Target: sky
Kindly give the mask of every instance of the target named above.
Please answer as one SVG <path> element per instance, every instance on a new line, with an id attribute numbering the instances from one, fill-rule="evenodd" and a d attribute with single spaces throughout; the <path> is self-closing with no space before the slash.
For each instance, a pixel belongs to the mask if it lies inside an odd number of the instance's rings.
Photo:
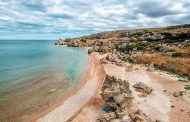
<path id="1" fill-rule="evenodd" d="M 179 24 L 183 24 L 190 23 L 190 0 L 0 0 L 0 39 L 49 39 L 68 38 L 81 36 L 99 32 L 114 30 L 125 29 L 143 28 L 160 27 Z"/>

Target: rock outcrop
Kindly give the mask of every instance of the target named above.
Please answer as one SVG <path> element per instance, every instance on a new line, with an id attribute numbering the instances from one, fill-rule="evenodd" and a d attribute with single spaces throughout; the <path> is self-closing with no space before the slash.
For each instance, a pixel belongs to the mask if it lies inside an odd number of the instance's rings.
<path id="1" fill-rule="evenodd" d="M 139 37 L 143 40 L 161 40 L 165 38 L 165 36 L 161 34 L 154 34 L 150 33 L 146 33 L 142 35 Z"/>
<path id="2" fill-rule="evenodd" d="M 109 121 L 117 119 L 122 120 L 124 116 L 128 116 L 128 112 L 132 105 L 132 103 L 133 97 L 132 92 L 129 88 L 129 82 L 124 80 L 118 79 L 115 78 L 117 77 L 107 75 L 102 88 L 102 92 L 101 94 L 103 99 L 104 99 L 106 106 L 108 109 L 108 113 L 102 115 L 100 119 L 98 121 L 102 122 L 107 121 Z"/>
<path id="3" fill-rule="evenodd" d="M 130 86 L 129 82 L 125 80 L 117 79 L 116 77 L 107 75 L 102 88 L 102 92 L 101 95 L 105 103 L 107 109 L 106 113 L 105 113 L 96 121 L 101 122 L 145 122 L 150 121 L 150 118 L 144 114 L 141 110 L 135 108 L 133 101 L 134 98 L 132 92 L 129 87 Z M 143 86 L 144 87 L 140 87 L 142 86 L 141 84 L 139 88 L 144 88 L 143 91 L 143 92 L 148 93 L 150 92 L 147 86 L 146 88 L 143 83 Z"/>

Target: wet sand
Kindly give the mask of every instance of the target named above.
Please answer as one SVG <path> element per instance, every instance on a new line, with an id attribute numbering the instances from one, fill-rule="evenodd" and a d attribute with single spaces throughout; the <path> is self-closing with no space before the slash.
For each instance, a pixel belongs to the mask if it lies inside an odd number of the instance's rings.
<path id="1" fill-rule="evenodd" d="M 83 109 L 85 106 L 91 103 L 93 103 L 92 100 L 92 99 L 96 99 L 96 95 L 99 94 L 97 91 L 100 91 L 105 75 L 103 68 L 100 63 L 96 56 L 97 55 L 91 55 L 90 58 L 92 63 L 91 70 L 86 74 L 89 74 L 89 77 L 84 78 L 86 82 L 83 86 L 79 91 L 73 94 L 69 94 L 67 99 L 63 99 L 58 103 L 57 104 L 50 107 L 49 109 L 37 114 L 37 115 L 32 117 L 30 120 L 31 121 L 44 122 L 53 122 L 51 121 L 57 122 L 61 122 L 70 120 L 70 121 L 75 118 L 75 116 L 79 114 Z"/>
<path id="2" fill-rule="evenodd" d="M 23 120 L 29 116 L 36 112 L 37 112 L 45 107 L 50 106 L 48 105 L 56 99 L 60 97 L 62 93 L 66 92 L 70 86 L 67 81 L 68 81 L 67 78 L 62 75 L 55 74 L 51 74 L 43 79 L 34 80 L 28 83 L 21 86 L 18 87 L 20 88 L 15 88 L 5 99 L 0 101 L 0 119 L 3 121 L 10 121 L 19 122 Z M 52 89 L 50 88 L 55 88 L 57 89 L 56 94 L 52 93 L 49 93 L 49 89 Z"/>

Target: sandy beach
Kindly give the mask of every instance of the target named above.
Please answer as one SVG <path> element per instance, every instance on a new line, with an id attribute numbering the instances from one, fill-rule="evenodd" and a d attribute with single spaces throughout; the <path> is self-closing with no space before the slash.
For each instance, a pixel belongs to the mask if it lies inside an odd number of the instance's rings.
<path id="1" fill-rule="evenodd" d="M 45 122 L 53 122 L 51 121 L 58 122 L 68 121 L 76 118 L 74 117 L 77 116 L 78 118 L 82 118 L 78 116 L 77 115 L 84 110 L 83 108 L 91 103 L 93 103 L 92 100 L 93 99 L 97 99 L 97 96 L 99 94 L 105 75 L 103 68 L 100 63 L 96 56 L 97 55 L 92 55 L 88 58 L 91 60 L 91 68 L 89 72 L 88 71 L 89 77 L 84 78 L 86 81 L 83 87 L 77 92 L 73 94 L 72 94 L 66 99 L 61 102 L 57 103 L 56 105 L 52 106 L 47 110 L 33 117 L 30 121 Z M 99 99 L 100 97 L 100 96 L 98 97 Z"/>
<path id="2" fill-rule="evenodd" d="M 0 0 L 0 122 L 190 122 L 190 0 L 102 0 L 7 0 Z"/>
<path id="3" fill-rule="evenodd" d="M 134 102 L 135 106 L 141 110 L 154 121 L 159 120 L 159 121 L 168 122 L 179 122 L 183 121 L 184 122 L 188 122 L 190 118 L 189 113 L 188 115 L 190 108 L 190 104 L 188 100 L 183 98 L 184 97 L 175 97 L 171 94 L 182 89 L 183 89 L 184 85 L 189 84 L 189 83 L 180 82 L 175 78 L 165 74 L 161 74 L 155 71 L 150 72 L 150 71 L 145 70 L 148 69 L 140 65 L 132 65 L 127 63 L 123 66 L 118 66 L 114 64 L 109 63 L 104 65 L 104 68 L 107 74 L 114 76 L 121 79 L 129 81 L 134 97 Z M 154 89 L 153 93 L 148 96 L 143 98 L 138 96 L 139 93 L 135 91 L 133 87 L 131 86 L 138 82 L 142 82 Z M 176 106 L 174 108 L 170 107 L 172 106 Z M 127 69 L 130 67 L 130 70 Z"/>
<path id="4" fill-rule="evenodd" d="M 186 83 L 181 82 L 177 81 L 177 78 L 171 76 L 166 74 L 155 71 L 147 71 L 147 68 L 141 65 L 132 65 L 126 62 L 123 66 L 119 66 L 110 62 L 102 65 L 99 60 L 106 55 L 100 55 L 97 53 L 92 53 L 89 57 L 91 64 L 90 72 L 85 72 L 90 75 L 85 78 L 84 77 L 85 81 L 79 90 L 71 94 L 65 99 L 61 102 L 55 106 L 53 106 L 46 111 L 39 114 L 32 119 L 32 121 L 43 122 L 62 122 L 66 121 L 79 122 L 95 122 L 100 117 L 103 112 L 102 109 L 105 105 L 103 100 L 100 95 L 103 82 L 106 74 L 119 78 L 123 80 L 127 80 L 130 84 L 130 88 L 134 96 L 134 101 L 133 103 L 135 107 L 141 110 L 153 121 L 160 120 L 158 121 L 169 122 L 169 121 L 176 122 L 182 121 L 184 122 L 188 122 L 190 117 L 188 113 L 190 109 L 190 105 L 188 99 L 184 99 L 183 97 L 173 97 L 173 92 L 177 91 L 183 88 Z M 138 82 L 142 82 L 153 89 L 153 93 L 146 97 L 139 97 L 139 93 L 135 91 L 135 90 L 132 86 Z M 173 108 L 170 106 L 176 106 Z"/>
<path id="5" fill-rule="evenodd" d="M 175 122 L 188 122 L 190 118 L 189 112 L 190 108 L 190 105 L 188 96 L 184 97 L 174 97 L 173 94 L 175 92 L 183 89 L 184 85 L 186 85 L 190 83 L 180 82 L 178 81 L 177 77 L 176 77 L 166 74 L 166 72 L 160 71 L 161 72 L 155 71 L 148 71 L 147 68 L 142 65 L 137 65 L 126 63 L 122 66 L 119 66 L 113 63 L 109 62 L 107 63 L 109 64 L 103 64 L 103 67 L 105 71 L 108 75 L 114 76 L 120 79 L 129 81 L 130 85 L 130 89 L 131 89 L 134 96 L 134 107 L 143 111 L 152 121 Z M 101 111 L 103 104 L 103 103 L 100 96 L 99 102 L 95 108 L 95 106 L 91 104 L 85 107 L 73 120 L 75 122 L 87 122 L 85 121 L 95 122 L 98 117 L 102 111 Z M 136 92 L 134 88 L 132 86 L 138 82 L 142 82 L 153 89 L 153 93 L 146 97 L 139 97 L 139 92 Z M 100 59 L 106 55 L 100 55 L 96 53 L 97 57 Z M 96 114 L 95 112 L 96 109 Z"/>

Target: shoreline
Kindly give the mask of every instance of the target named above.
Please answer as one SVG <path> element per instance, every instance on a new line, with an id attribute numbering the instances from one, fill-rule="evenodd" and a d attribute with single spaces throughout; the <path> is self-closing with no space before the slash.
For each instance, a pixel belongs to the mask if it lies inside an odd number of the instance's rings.
<path id="1" fill-rule="evenodd" d="M 176 91 L 176 89 L 180 90 L 185 83 L 180 83 L 175 78 L 168 75 L 162 74 L 156 71 L 147 71 L 147 68 L 141 65 L 133 65 L 131 71 L 127 70 L 131 64 L 127 63 L 122 66 L 119 66 L 113 63 L 109 62 L 106 64 L 101 64 L 100 61 L 105 55 L 101 55 L 96 53 L 92 53 L 89 57 L 91 57 L 94 61 L 91 60 L 92 65 L 97 65 L 91 67 L 91 72 L 86 72 L 92 76 L 96 71 L 98 66 L 100 70 L 101 69 L 104 74 L 112 75 L 123 80 L 128 80 L 130 84 L 130 88 L 132 91 L 134 96 L 134 100 L 133 107 L 141 110 L 153 121 L 159 120 L 165 122 L 172 121 L 176 122 L 180 119 L 176 115 L 184 116 L 182 120 L 186 122 L 188 120 L 188 116 L 185 112 L 181 112 L 181 108 L 180 104 L 190 109 L 187 101 L 181 97 L 177 98 L 171 94 Z M 101 109 L 106 105 L 100 95 L 102 86 L 105 79 L 105 77 L 101 79 L 102 74 L 97 74 L 96 78 L 100 78 L 99 83 L 96 82 L 92 83 L 92 80 L 88 79 L 81 87 L 78 92 L 70 95 L 63 103 L 56 106 L 52 106 L 51 111 L 47 112 L 45 116 L 39 116 L 36 122 L 47 122 L 52 120 L 57 122 L 64 121 L 70 121 L 74 122 L 91 120 L 91 122 L 95 122 L 104 113 Z M 154 89 L 153 93 L 148 96 L 143 98 L 139 97 L 139 93 L 134 90 L 133 85 L 138 82 L 142 82 L 146 84 L 150 87 Z M 66 106 L 72 106 L 75 100 L 78 100 L 77 105 L 79 106 L 70 108 Z M 175 104 L 175 109 L 171 108 Z M 90 93 L 86 92 L 90 89 Z M 174 87 L 170 88 L 170 86 L 171 85 Z M 162 104 L 158 103 L 162 102 Z"/>
<path id="2" fill-rule="evenodd" d="M 73 117 L 79 112 L 80 112 L 83 107 L 92 99 L 97 90 L 97 89 L 101 89 L 100 86 L 101 86 L 100 83 L 103 84 L 103 82 L 97 82 L 100 80 L 104 81 L 99 77 L 97 75 L 98 71 L 97 66 L 100 65 L 99 59 L 97 60 L 95 55 L 90 55 L 89 58 L 90 61 L 87 63 L 92 63 L 90 68 L 90 72 L 89 74 L 89 69 L 85 71 L 83 77 L 82 82 L 78 85 L 74 92 L 68 94 L 61 99 L 57 102 L 53 104 L 45 110 L 41 111 L 43 112 L 38 113 L 30 118 L 28 122 L 35 122 L 33 121 L 42 122 L 46 122 L 51 120 L 52 118 L 55 122 L 55 119 L 59 119 L 55 116 L 57 116 L 60 114 L 63 116 L 60 118 L 58 118 L 62 121 L 67 121 L 71 119 Z M 74 103 L 77 98 L 79 102 L 82 99 L 80 98 L 87 99 L 85 103 L 82 103 L 78 106 L 75 106 L 75 109 L 69 110 L 66 109 L 70 109 L 68 106 L 72 105 L 72 101 L 74 106 Z M 86 92 L 90 90 L 90 91 L 92 90 L 95 92 L 91 92 L 87 94 Z M 64 111 L 66 113 L 64 114 L 63 115 Z M 66 116 L 65 114 L 69 114 Z M 61 111 L 58 110 L 61 109 Z M 99 69 L 100 71 L 100 66 Z M 84 102 L 84 100 L 82 101 Z"/>
<path id="3" fill-rule="evenodd" d="M 80 90 L 86 82 L 85 78 L 86 79 L 90 78 L 89 77 L 87 74 L 90 69 L 91 71 L 92 66 L 90 65 L 92 65 L 90 61 L 88 60 L 90 60 L 88 56 L 88 58 L 87 65 L 86 65 L 82 74 L 81 80 L 74 86 L 73 86 L 66 91 L 68 92 L 64 93 L 64 95 L 62 97 L 56 100 L 51 103 L 50 104 L 49 106 L 44 108 L 40 111 L 36 113 L 32 114 L 34 115 L 29 115 L 29 116 L 24 118 L 24 121 L 29 122 L 34 122 L 45 115 L 50 112 L 54 109 L 60 106 L 66 99 L 75 94 L 79 91 L 77 90 Z"/>
<path id="4" fill-rule="evenodd" d="M 103 71 L 99 72 L 98 76 L 102 76 L 102 72 L 104 76 L 102 77 L 98 77 L 102 80 L 100 80 L 100 84 L 97 87 L 96 93 L 95 91 L 94 94 L 90 99 L 89 102 L 82 107 L 80 111 L 75 114 L 70 120 L 69 118 L 69 121 L 74 122 L 86 122 L 90 120 L 90 122 L 96 122 L 96 120 L 105 112 L 101 109 L 104 107 L 105 107 L 105 103 L 101 95 L 100 95 L 102 91 L 102 87 L 105 79 L 106 77 L 106 73 L 104 69 L 104 67 L 100 62 L 101 56 L 99 54 L 95 53 L 91 54 L 94 55 L 95 55 L 97 59 L 96 62 L 97 63 L 99 64 L 97 68 L 99 67 L 99 69 Z M 88 47 L 87 49 L 89 49 Z"/>

